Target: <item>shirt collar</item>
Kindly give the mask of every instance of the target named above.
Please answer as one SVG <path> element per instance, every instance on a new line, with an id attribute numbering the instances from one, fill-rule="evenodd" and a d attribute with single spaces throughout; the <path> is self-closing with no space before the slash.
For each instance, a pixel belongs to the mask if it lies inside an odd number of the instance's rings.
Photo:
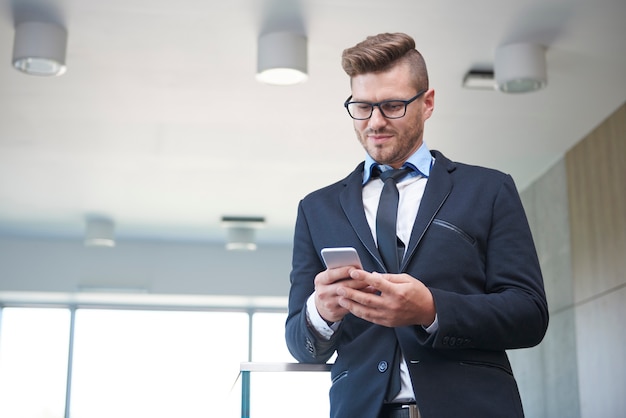
<path id="1" fill-rule="evenodd" d="M 418 173 L 427 178 L 429 177 L 433 159 L 428 148 L 424 142 L 415 153 L 411 155 L 403 165 L 403 167 L 410 167 Z M 379 165 L 369 154 L 366 154 L 363 178 L 363 184 L 366 184 L 370 180 L 373 167 Z M 385 165 L 381 165 L 382 171 L 392 168 Z"/>

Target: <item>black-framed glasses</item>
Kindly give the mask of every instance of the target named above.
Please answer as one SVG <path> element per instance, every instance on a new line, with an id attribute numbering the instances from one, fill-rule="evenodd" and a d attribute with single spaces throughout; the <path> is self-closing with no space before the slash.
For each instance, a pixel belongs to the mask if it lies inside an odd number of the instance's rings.
<path id="1" fill-rule="evenodd" d="M 379 110 L 384 117 L 390 119 L 396 119 L 404 117 L 406 113 L 407 106 L 425 93 L 429 89 L 424 89 L 408 100 L 398 100 L 400 99 L 389 100 L 373 103 L 369 102 L 351 101 L 352 95 L 343 103 L 351 117 L 356 120 L 367 120 L 372 116 L 374 107 L 378 107 Z"/>

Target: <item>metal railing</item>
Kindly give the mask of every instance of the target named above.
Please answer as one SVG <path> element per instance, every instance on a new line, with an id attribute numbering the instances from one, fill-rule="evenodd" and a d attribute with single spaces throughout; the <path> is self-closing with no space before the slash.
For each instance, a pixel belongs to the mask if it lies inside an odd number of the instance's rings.
<path id="1" fill-rule="evenodd" d="M 243 362 L 239 364 L 242 384 L 241 414 L 241 418 L 250 418 L 250 372 L 329 372 L 333 364 L 311 364 L 299 363 L 277 362 Z"/>

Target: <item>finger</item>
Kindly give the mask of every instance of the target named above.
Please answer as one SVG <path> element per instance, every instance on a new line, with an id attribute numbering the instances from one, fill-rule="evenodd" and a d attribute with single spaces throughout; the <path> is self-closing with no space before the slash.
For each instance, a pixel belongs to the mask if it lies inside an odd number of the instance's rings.
<path id="1" fill-rule="evenodd" d="M 370 287 L 366 288 L 368 290 L 356 289 L 342 286 L 337 289 L 337 293 L 340 297 L 340 305 L 346 308 L 341 302 L 342 300 L 348 300 L 352 308 L 354 303 L 365 306 L 375 308 L 379 308 L 382 303 L 381 298 L 376 290 Z"/>
<path id="2" fill-rule="evenodd" d="M 328 278 L 328 283 L 333 283 L 350 278 L 350 270 L 355 268 L 350 266 L 341 267 L 327 270 L 326 271 Z"/>
<path id="3" fill-rule="evenodd" d="M 410 276 L 404 273 L 400 274 L 388 274 L 384 275 L 384 277 L 388 282 L 395 283 L 406 283 L 415 280 Z"/>
<path id="4" fill-rule="evenodd" d="M 375 307 L 360 304 L 353 300 L 346 298 L 341 298 L 339 301 L 340 305 L 354 315 L 364 320 L 381 325 L 389 326 L 389 322 L 385 316 L 384 311 L 381 310 Z"/>
<path id="5" fill-rule="evenodd" d="M 361 270 L 351 271 L 350 273 L 352 278 L 367 284 L 367 285 L 379 290 L 380 291 L 389 291 L 392 277 L 397 275 L 389 274 L 383 274 L 376 272 L 369 273 Z"/>
<path id="6" fill-rule="evenodd" d="M 346 287 L 352 289 L 362 290 L 372 286 L 365 282 L 360 280 L 355 280 L 349 279 L 340 282 L 339 281 L 337 285 L 341 287 Z"/>
<path id="7" fill-rule="evenodd" d="M 342 268 L 337 269 L 330 269 L 322 271 L 316 275 L 314 281 L 316 286 L 324 285 L 322 286 L 331 285 L 339 281 L 345 279 L 345 277 L 341 277 L 346 273 L 342 273 Z"/>

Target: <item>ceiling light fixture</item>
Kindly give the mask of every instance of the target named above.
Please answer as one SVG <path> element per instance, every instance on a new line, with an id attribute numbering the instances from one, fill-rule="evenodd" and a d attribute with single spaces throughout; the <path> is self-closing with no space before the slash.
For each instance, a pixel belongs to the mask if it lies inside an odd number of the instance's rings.
<path id="1" fill-rule="evenodd" d="M 256 238 L 256 230 L 264 226 L 265 222 L 264 217 L 222 216 L 222 226 L 227 229 L 227 237 L 226 250 L 242 250 L 253 251 L 257 249 Z"/>
<path id="2" fill-rule="evenodd" d="M 276 32 L 274 33 L 268 33 L 260 36 L 258 42 L 257 73 L 257 80 L 267 84 L 280 85 L 291 85 L 306 81 L 308 77 L 307 72 L 307 37 L 289 32 Z"/>
<path id="3" fill-rule="evenodd" d="M 62 27 L 55 24 L 39 22 L 23 22 L 16 25 L 13 53 L 13 66 L 20 71 L 30 75 L 49 76 L 62 75 L 66 70 L 65 62 L 67 39 L 67 31 Z"/>
<path id="4" fill-rule="evenodd" d="M 84 244 L 87 247 L 106 247 L 110 248 L 115 246 L 114 231 L 114 224 L 112 220 L 105 218 L 91 218 L 87 219 Z"/>
<path id="5" fill-rule="evenodd" d="M 508 93 L 521 93 L 535 91 L 545 87 L 547 83 L 547 74 L 545 54 L 545 49 L 542 45 L 526 43 L 517 43 L 502 46 L 496 49 L 494 69 L 497 86 L 500 91 Z"/>

